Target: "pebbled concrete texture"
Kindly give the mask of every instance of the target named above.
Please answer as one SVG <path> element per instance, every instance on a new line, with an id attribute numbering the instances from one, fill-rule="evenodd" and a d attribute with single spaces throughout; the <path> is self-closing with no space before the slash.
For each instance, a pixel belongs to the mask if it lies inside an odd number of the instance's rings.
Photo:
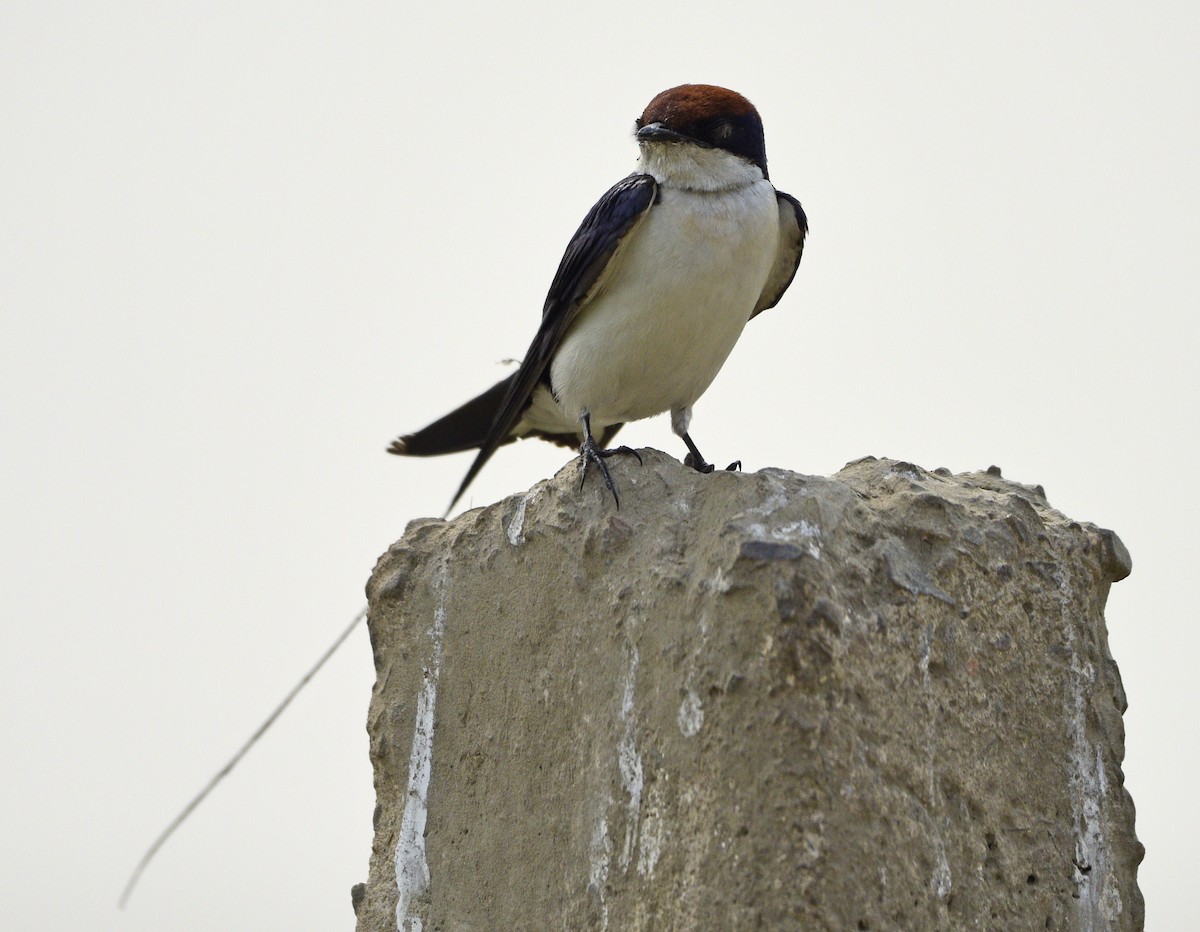
<path id="1" fill-rule="evenodd" d="M 643 450 L 643 467 L 630 458 L 609 461 L 622 498 L 619 511 L 594 475 L 581 492 L 577 463 L 525 493 L 448 521 L 416 520 L 380 560 L 367 588 L 377 675 L 368 720 L 378 802 L 369 879 L 354 893 L 359 930 L 541 928 L 598 929 L 1138 929 L 1143 921 L 1132 801 L 1122 786 L 1124 693 L 1107 645 L 1103 609 L 1110 584 L 1130 573 L 1130 556 L 1114 533 L 1073 521 L 1048 506 L 1042 490 L 1005 480 L 996 469 L 958 475 L 867 457 L 826 479 L 779 470 L 699 475 L 658 451 Z"/>

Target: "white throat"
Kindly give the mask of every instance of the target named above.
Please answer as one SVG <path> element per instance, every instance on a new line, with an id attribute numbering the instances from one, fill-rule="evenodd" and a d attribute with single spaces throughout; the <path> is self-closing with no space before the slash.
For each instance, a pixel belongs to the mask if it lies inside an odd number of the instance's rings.
<path id="1" fill-rule="evenodd" d="M 706 147 L 689 143 L 644 141 L 639 143 L 640 151 L 638 170 L 653 177 L 661 184 L 679 188 L 700 191 L 723 191 L 744 187 L 763 180 L 762 172 L 757 166 L 723 149 Z"/>

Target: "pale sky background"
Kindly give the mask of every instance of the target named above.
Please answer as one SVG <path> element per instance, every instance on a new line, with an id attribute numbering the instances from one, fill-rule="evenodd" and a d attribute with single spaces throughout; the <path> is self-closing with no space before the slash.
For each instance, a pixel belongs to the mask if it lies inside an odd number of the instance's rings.
<path id="1" fill-rule="evenodd" d="M 867 453 L 961 471 L 999 464 L 1010 479 L 1044 485 L 1052 504 L 1075 519 L 1115 528 L 1134 555 L 1134 575 L 1114 587 L 1106 617 L 1128 696 L 1126 774 L 1147 855 L 1140 874 L 1150 929 L 1182 929 L 1194 923 L 1197 737 L 1196 499 L 1200 218 L 1200 7 L 1197 3 L 530 3 L 6 2 L 0 9 L 0 596 L 6 643 L 0 654 L 0 926 L 44 930 L 350 930 L 350 885 L 367 878 L 373 796 L 364 721 L 374 672 L 363 629 L 160 855 L 123 914 L 115 900 L 144 847 L 236 748 L 359 608 L 372 564 L 413 518 L 442 512 L 470 457 L 406 462 L 383 453 L 393 435 L 418 428 L 506 374 L 501 360 L 524 353 L 563 246 L 594 199 L 634 167 L 633 120 L 656 92 L 687 80 L 726 85 L 747 95 L 764 115 L 772 180 L 805 204 L 812 233 L 799 276 L 781 305 L 754 321 L 696 412 L 692 433 L 709 458 L 824 475 Z M 474 506 L 523 490 L 566 463 L 568 452 L 531 442 L 501 451 L 472 488 Z M 664 417 L 629 428 L 622 439 L 683 454 Z"/>

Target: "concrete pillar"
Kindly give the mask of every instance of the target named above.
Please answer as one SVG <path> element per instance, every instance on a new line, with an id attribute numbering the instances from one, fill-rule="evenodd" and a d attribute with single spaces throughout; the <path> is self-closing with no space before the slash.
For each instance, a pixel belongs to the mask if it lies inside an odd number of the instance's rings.
<path id="1" fill-rule="evenodd" d="M 621 494 L 620 511 L 593 476 L 581 493 L 575 463 L 526 493 L 449 521 L 417 520 L 379 562 L 369 586 L 371 628 L 378 676 L 368 719 L 378 803 L 369 881 L 355 895 L 359 929 L 1138 929 L 1143 916 L 1132 800 L 1122 787 L 1124 694 L 1106 640 L 1103 611 L 1109 585 L 1130 573 L 1129 555 L 1113 533 L 1073 521 L 1048 506 L 1043 491 L 1004 480 L 997 470 L 957 475 L 870 457 L 828 479 L 777 470 L 700 475 L 649 449 L 642 467 L 629 457 L 609 461 Z"/>

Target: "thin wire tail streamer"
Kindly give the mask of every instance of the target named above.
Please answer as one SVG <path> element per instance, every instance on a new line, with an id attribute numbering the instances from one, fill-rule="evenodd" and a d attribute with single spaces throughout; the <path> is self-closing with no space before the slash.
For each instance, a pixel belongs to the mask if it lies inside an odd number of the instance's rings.
<path id="1" fill-rule="evenodd" d="M 336 651 L 368 613 L 368 608 L 364 606 L 313 666 L 308 671 L 235 754 L 167 826 L 154 841 L 143 855 L 126 883 L 119 900 L 119 908 L 124 909 L 136 885 L 147 866 L 170 837 L 211 792 L 221 780 L 225 778 L 273 724 L 298 694 Z"/>

